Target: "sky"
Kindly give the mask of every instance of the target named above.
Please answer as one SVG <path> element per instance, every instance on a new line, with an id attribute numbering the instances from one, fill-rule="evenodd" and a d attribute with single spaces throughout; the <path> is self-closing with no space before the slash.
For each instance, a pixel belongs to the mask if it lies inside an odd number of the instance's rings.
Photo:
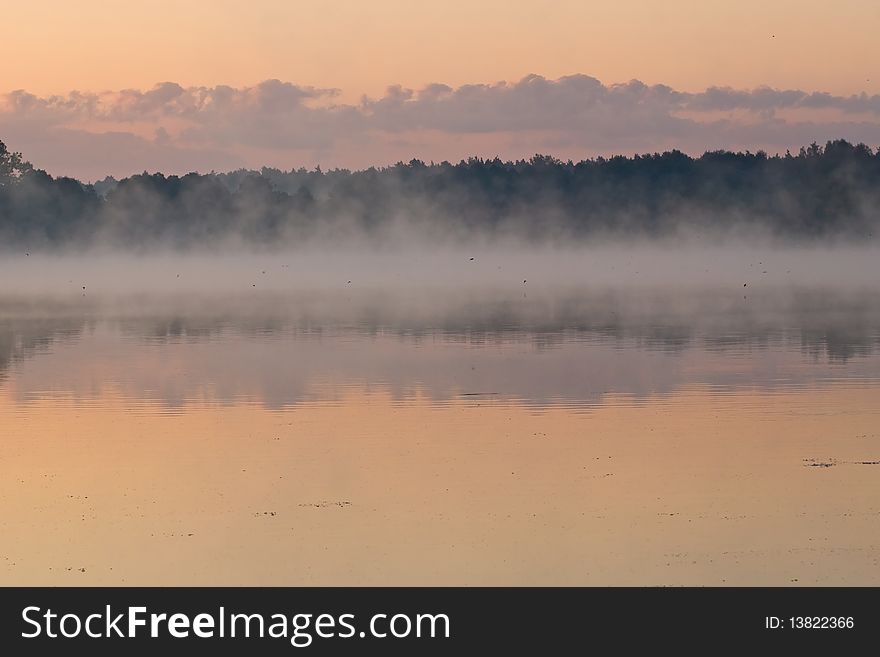
<path id="1" fill-rule="evenodd" d="M 528 2 L 513 0 L 418 2 L 394 0 L 299 2 L 293 0 L 104 2 L 93 0 L 14 3 L 3 0 L 5 58 L 0 58 L 0 139 L 48 172 L 90 179 L 151 169 L 175 173 L 261 166 L 358 168 L 412 159 L 456 161 L 469 155 L 514 158 L 545 152 L 565 159 L 679 148 L 695 154 L 714 147 L 775 151 L 838 137 L 880 145 L 880 2 L 864 0 L 792 1 L 645 0 Z"/>

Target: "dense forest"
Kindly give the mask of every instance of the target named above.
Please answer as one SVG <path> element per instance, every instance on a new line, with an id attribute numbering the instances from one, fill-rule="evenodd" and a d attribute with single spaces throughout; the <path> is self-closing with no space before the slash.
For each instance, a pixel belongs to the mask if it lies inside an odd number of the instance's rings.
<path id="1" fill-rule="evenodd" d="M 100 244 L 136 248 L 163 246 L 182 248 L 233 241 L 272 246 L 321 239 L 383 239 L 396 234 L 436 239 L 465 239 L 478 233 L 489 238 L 512 235 L 533 241 L 589 239 L 607 236 L 663 236 L 694 232 L 714 236 L 751 231 L 768 237 L 805 240 L 844 238 L 862 241 L 872 239 L 880 222 L 880 150 L 835 140 L 823 146 L 813 144 L 796 154 L 769 156 L 765 153 L 714 151 L 695 158 L 678 151 L 564 162 L 544 155 L 517 161 L 472 158 L 455 164 L 416 161 L 360 171 L 338 170 L 273 169 L 175 176 L 148 173 L 87 184 L 65 177 L 52 177 L 0 144 L 0 242 L 8 249 L 70 248 Z"/>

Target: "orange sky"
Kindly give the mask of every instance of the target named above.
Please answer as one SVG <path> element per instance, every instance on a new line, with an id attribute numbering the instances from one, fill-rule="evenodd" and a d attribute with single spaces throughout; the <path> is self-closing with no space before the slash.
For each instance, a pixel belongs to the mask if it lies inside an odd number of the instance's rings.
<path id="1" fill-rule="evenodd" d="M 873 72 L 880 57 L 880 4 L 874 0 L 839 0 L 833 3 L 810 0 L 701 0 L 621 0 L 597 2 L 564 0 L 549 3 L 506 0 L 412 2 L 408 0 L 326 0 L 321 2 L 208 0 L 129 2 L 47 0 L 39 3 L 3 3 L 5 56 L 0 59 L 0 93 L 20 88 L 38 94 L 151 86 L 167 79 L 186 85 L 247 85 L 269 78 L 342 89 L 345 101 L 366 93 L 376 96 L 392 83 L 417 88 L 432 81 L 450 84 L 518 79 L 531 72 L 553 78 L 572 73 L 586 73 L 609 83 L 638 79 L 695 92 L 713 84 L 747 88 L 763 84 L 844 94 L 880 91 L 880 73 Z"/>
<path id="2" fill-rule="evenodd" d="M 3 6 L 5 56 L 0 59 L 0 136 L 7 145 L 50 173 L 92 180 L 150 170 L 180 173 L 250 167 L 339 166 L 357 168 L 411 159 L 456 160 L 470 156 L 517 158 L 540 152 L 566 158 L 679 149 L 698 154 L 707 149 L 765 149 L 772 153 L 838 138 L 880 146 L 880 3 L 875 0 L 739 0 L 643 0 L 526 2 L 522 0 L 331 0 L 171 1 L 47 0 Z"/>

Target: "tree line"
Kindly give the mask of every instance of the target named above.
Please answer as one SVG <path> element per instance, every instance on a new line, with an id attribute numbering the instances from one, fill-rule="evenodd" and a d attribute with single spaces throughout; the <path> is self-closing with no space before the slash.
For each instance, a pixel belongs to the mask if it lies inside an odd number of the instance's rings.
<path id="1" fill-rule="evenodd" d="M 90 185 L 68 177 L 53 177 L 0 144 L 0 241 L 9 248 L 85 247 L 96 243 L 137 248 L 156 246 L 190 247 L 231 241 L 270 246 L 317 239 L 342 240 L 352 236 L 378 240 L 402 229 L 431 239 L 511 235 L 532 241 L 586 239 L 604 236 L 661 236 L 693 231 L 719 236 L 740 231 L 757 231 L 771 237 L 812 240 L 834 237 L 871 240 L 880 221 L 880 151 L 839 140 L 773 156 L 761 152 L 712 151 L 695 158 L 676 150 L 646 155 L 601 157 L 572 163 L 541 154 L 524 161 L 472 158 L 456 163 L 426 163 L 418 160 L 359 171 L 267 168 L 182 176 L 144 173 L 119 180 L 108 178 Z"/>

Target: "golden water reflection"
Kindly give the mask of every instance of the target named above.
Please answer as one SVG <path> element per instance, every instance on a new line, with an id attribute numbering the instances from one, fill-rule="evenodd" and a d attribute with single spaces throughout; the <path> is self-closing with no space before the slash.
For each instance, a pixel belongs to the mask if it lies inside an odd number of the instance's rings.
<path id="1" fill-rule="evenodd" d="M 102 302 L 89 295 L 45 303 L 26 296 L 0 303 L 0 584 L 260 585 L 331 584 L 548 584 L 880 584 L 880 294 L 821 290 L 749 291 L 737 279 L 727 291 L 558 292 L 479 295 L 465 291 L 394 296 L 351 289 L 325 294 L 208 299 L 189 297 Z"/>
<path id="2" fill-rule="evenodd" d="M 63 391 L 20 400 L 10 382 L 0 389 L 0 470 L 0 582 L 9 585 L 175 585 L 612 584 L 880 584 L 880 386 L 858 380 L 770 390 L 717 390 L 700 384 L 641 398 L 611 394 L 587 410 L 551 405 L 538 407 L 507 399 L 453 397 L 442 404 L 416 391 L 403 404 L 390 390 L 351 386 L 333 398 L 274 408 L 258 401 L 188 400 L 173 414 L 161 400 L 143 400 L 138 407 L 112 385 L 87 396 Z"/>

